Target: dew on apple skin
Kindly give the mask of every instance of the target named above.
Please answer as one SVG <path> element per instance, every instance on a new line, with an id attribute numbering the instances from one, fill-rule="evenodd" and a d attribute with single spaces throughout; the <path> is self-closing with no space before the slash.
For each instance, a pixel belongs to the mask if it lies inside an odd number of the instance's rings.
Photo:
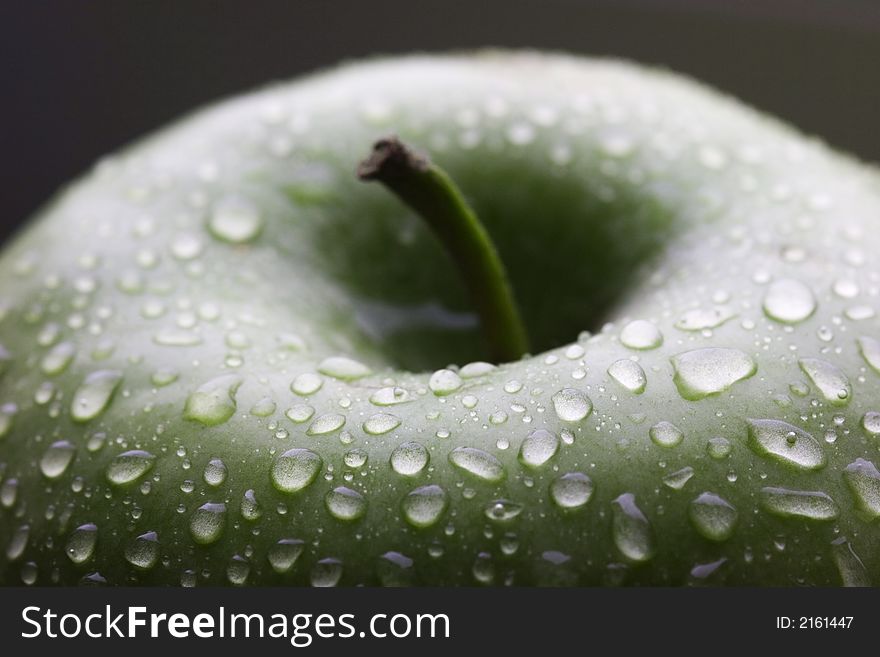
<path id="1" fill-rule="evenodd" d="M 801 369 L 818 389 L 826 401 L 834 405 L 843 405 L 848 404 L 852 396 L 852 387 L 846 375 L 838 368 L 825 360 L 813 358 L 801 358 L 798 363 Z"/>
<path id="2" fill-rule="evenodd" d="M 674 355 L 671 360 L 674 370 L 673 380 L 681 397 L 692 402 L 727 390 L 734 384 L 755 374 L 757 367 L 755 361 L 741 350 L 728 348 L 703 348 Z"/>
<path id="3" fill-rule="evenodd" d="M 329 413 L 318 416 L 311 424 L 306 433 L 311 436 L 328 434 L 338 430 L 343 427 L 346 421 L 345 415 L 333 413 Z"/>
<path id="4" fill-rule="evenodd" d="M 15 478 L 4 479 L 0 487 L 0 505 L 7 509 L 12 507 L 15 505 L 17 498 L 19 481 Z"/>
<path id="5" fill-rule="evenodd" d="M 716 307 L 711 309 L 696 309 L 685 312 L 675 324 L 676 328 L 686 331 L 700 331 L 716 328 L 736 316 L 736 313 L 727 307 Z"/>
<path id="6" fill-rule="evenodd" d="M 237 554 L 232 557 L 227 566 L 226 571 L 227 581 L 234 586 L 244 586 L 247 582 L 251 569 L 250 562 L 243 556 Z"/>
<path id="7" fill-rule="evenodd" d="M 612 537 L 615 545 L 621 554 L 628 559 L 635 562 L 645 562 L 652 558 L 655 550 L 654 543 L 653 531 L 647 518 L 637 505 L 634 494 L 630 493 L 624 493 L 612 501 Z"/>
<path id="8" fill-rule="evenodd" d="M 666 421 L 660 421 L 649 428 L 649 436 L 653 443 L 661 447 L 668 448 L 675 447 L 681 443 L 684 438 L 684 434 L 682 430 L 673 423 Z"/>
<path id="9" fill-rule="evenodd" d="M 216 487 L 221 485 L 225 482 L 228 472 L 226 464 L 219 458 L 211 458 L 206 465 L 203 472 L 203 479 L 208 486 Z"/>
<path id="10" fill-rule="evenodd" d="M 664 485 L 673 490 L 682 490 L 695 474 L 694 468 L 690 466 L 686 466 L 665 476 L 662 479 Z"/>
<path id="11" fill-rule="evenodd" d="M 216 377 L 203 384 L 187 398 L 184 410 L 184 419 L 196 421 L 206 426 L 214 426 L 224 423 L 230 419 L 237 409 L 235 395 L 242 382 L 241 376 L 229 374 Z"/>
<path id="12" fill-rule="evenodd" d="M 60 440 L 52 443 L 43 454 L 39 463 L 40 471 L 46 478 L 51 480 L 59 478 L 66 472 L 76 453 L 76 447 L 70 442 L 66 440 Z"/>
<path id="13" fill-rule="evenodd" d="M 468 447 L 457 447 L 450 452 L 448 457 L 451 464 L 457 468 L 484 481 L 495 483 L 501 481 L 505 476 L 505 469 L 497 458 L 485 451 L 478 448 Z"/>
<path id="14" fill-rule="evenodd" d="M 128 563 L 138 570 L 145 571 L 151 570 L 158 562 L 160 555 L 160 544 L 158 539 L 158 535 L 154 530 L 140 535 L 128 543 L 124 550 L 124 557 Z"/>
<path id="15" fill-rule="evenodd" d="M 323 466 L 323 461 L 319 455 L 307 449 L 301 448 L 294 448 L 286 451 L 276 459 L 271 471 L 271 477 L 274 487 L 281 492 L 290 493 L 295 493 L 309 486 L 315 479 Z"/>
<path id="16" fill-rule="evenodd" d="M 426 448 L 422 444 L 412 441 L 407 441 L 397 446 L 392 452 L 390 458 L 390 464 L 393 470 L 398 474 L 405 476 L 414 476 L 422 472 L 429 462 L 429 454 Z"/>
<path id="17" fill-rule="evenodd" d="M 708 440 L 706 446 L 707 454 L 712 458 L 718 460 L 725 458 L 730 454 L 732 447 L 730 441 L 722 437 L 713 437 Z"/>
<path id="18" fill-rule="evenodd" d="M 760 492 L 760 502 L 763 509 L 774 515 L 823 521 L 832 520 L 838 517 L 839 513 L 838 505 L 834 501 L 827 493 L 820 491 L 814 491 L 796 490 L 778 487 L 763 487 Z"/>
<path id="19" fill-rule="evenodd" d="M 556 414 L 559 419 L 565 422 L 579 422 L 587 418 L 592 412 L 593 407 L 592 402 L 584 392 L 573 388 L 563 388 L 553 395 L 551 400 Z"/>
<path id="20" fill-rule="evenodd" d="M 871 586 L 871 578 L 861 558 L 857 555 L 850 542 L 846 537 L 842 536 L 832 541 L 831 548 L 832 556 L 840 576 L 842 585 L 846 587 L 866 587 Z"/>
<path id="21" fill-rule="evenodd" d="M 323 380 L 318 374 L 310 372 L 305 372 L 298 375 L 291 384 L 291 391 L 300 396 L 308 396 L 317 392 L 323 385 Z"/>
<path id="22" fill-rule="evenodd" d="M 382 435 L 389 432 L 401 425 L 401 419 L 394 415 L 386 413 L 378 413 L 371 416 L 363 423 L 362 427 L 365 433 L 372 435 Z"/>
<path id="23" fill-rule="evenodd" d="M 554 503 L 563 509 L 571 510 L 580 508 L 586 505 L 592 497 L 594 488 L 593 482 L 589 476 L 581 472 L 569 472 L 555 479 L 550 486 L 550 495 Z"/>
<path id="24" fill-rule="evenodd" d="M 274 400 L 269 397 L 263 397 L 253 404 L 249 412 L 252 415 L 256 417 L 267 417 L 275 413 L 277 406 Z"/>
<path id="25" fill-rule="evenodd" d="M 647 383 L 647 377 L 642 367 L 634 361 L 629 359 L 619 359 L 610 365 L 607 370 L 608 375 L 618 384 L 633 394 L 641 394 L 645 391 Z"/>
<path id="26" fill-rule="evenodd" d="M 373 373 L 370 368 L 362 362 L 343 356 L 334 356 L 327 358 L 320 362 L 317 369 L 319 373 L 344 381 L 351 381 L 363 378 Z"/>
<path id="27" fill-rule="evenodd" d="M 857 341 L 860 353 L 865 361 L 875 372 L 880 373 L 880 340 L 866 336 L 861 336 Z"/>
<path id="28" fill-rule="evenodd" d="M 214 205 L 208 223 L 208 227 L 212 235 L 222 241 L 234 244 L 241 244 L 249 242 L 255 239 L 261 231 L 263 224 L 263 219 L 259 210 L 255 203 L 246 197 L 235 195 L 221 197 Z"/>
<path id="29" fill-rule="evenodd" d="M 544 429 L 536 429 L 528 434 L 521 444 L 518 457 L 521 463 L 526 466 L 533 468 L 539 468 L 548 462 L 557 452 L 559 448 L 559 437 L 554 433 Z"/>
<path id="30" fill-rule="evenodd" d="M 792 467 L 799 470 L 816 470 L 824 467 L 826 463 L 826 456 L 819 442 L 807 432 L 784 421 L 772 419 L 748 419 L 748 445 L 756 453 Z"/>
<path id="31" fill-rule="evenodd" d="M 874 463 L 865 459 L 857 458 L 844 469 L 843 477 L 856 505 L 866 516 L 872 520 L 880 518 L 880 473 Z"/>
<path id="32" fill-rule="evenodd" d="M 150 471 L 154 464 L 156 456 L 144 450 L 128 450 L 114 457 L 105 470 L 105 477 L 114 485 L 125 485 L 136 481 Z"/>
<path id="33" fill-rule="evenodd" d="M 520 515 L 524 508 L 522 504 L 506 499 L 498 499 L 490 502 L 484 507 L 484 516 L 490 520 L 498 522 L 506 522 L 511 520 Z"/>
<path id="34" fill-rule="evenodd" d="M 87 523 L 75 528 L 68 538 L 65 548 L 65 552 L 69 559 L 75 564 L 79 565 L 91 559 L 94 553 L 98 537 L 98 529 L 96 525 L 92 523 Z"/>
<path id="35" fill-rule="evenodd" d="M 252 522 L 259 520 L 262 516 L 262 508 L 256 497 L 255 493 L 253 489 L 248 489 L 245 492 L 240 503 L 239 510 L 243 519 Z"/>
<path id="36" fill-rule="evenodd" d="M 438 396 L 443 396 L 448 395 L 458 390 L 463 384 L 461 377 L 454 371 L 447 369 L 441 369 L 434 372 L 429 379 L 428 386 L 433 393 Z"/>
<path id="37" fill-rule="evenodd" d="M 689 504 L 689 519 L 698 533 L 705 538 L 714 541 L 724 541 L 731 537 L 737 525 L 739 515 L 735 507 L 717 494 L 710 492 L 703 492 Z"/>
<path id="38" fill-rule="evenodd" d="M 325 558 L 318 561 L 313 567 L 310 573 L 310 583 L 311 587 L 326 588 L 337 586 L 343 574 L 343 563 L 339 559 L 333 558 Z"/>
<path id="39" fill-rule="evenodd" d="M 495 576 L 495 566 L 490 553 L 486 552 L 479 552 L 476 557 L 472 569 L 472 574 L 475 580 L 481 584 L 490 585 L 494 582 Z"/>
<path id="40" fill-rule="evenodd" d="M 302 540 L 291 538 L 284 538 L 277 541 L 268 551 L 267 558 L 272 569 L 279 574 L 284 574 L 290 571 L 294 566 L 304 551 L 305 546 Z"/>
<path id="41" fill-rule="evenodd" d="M 411 400 L 410 394 L 403 388 L 396 386 L 388 386 L 380 389 L 371 395 L 369 402 L 377 406 L 390 406 L 406 402 Z"/>
<path id="42" fill-rule="evenodd" d="M 108 406 L 112 397 L 122 381 L 123 376 L 121 372 L 114 370 L 98 370 L 88 375 L 73 394 L 70 410 L 72 419 L 77 422 L 86 422 L 95 418 L 103 412 Z"/>
<path id="43" fill-rule="evenodd" d="M 293 422 L 299 424 L 306 422 L 314 416 L 315 411 L 314 407 L 308 404 L 296 404 L 285 411 L 285 416 Z"/>
<path id="44" fill-rule="evenodd" d="M 196 543 L 202 545 L 212 544 L 220 539 L 225 528 L 227 511 L 225 503 L 217 503 L 207 502 L 199 507 L 192 515 L 189 526 L 191 536 Z"/>
<path id="45" fill-rule="evenodd" d="M 645 320 L 634 320 L 626 325 L 620 333 L 620 342 L 626 347 L 637 350 L 650 350 L 658 348 L 663 342 L 663 336 L 659 328 L 654 324 Z"/>
<path id="46" fill-rule="evenodd" d="M 72 342 L 66 341 L 57 344 L 49 350 L 43 358 L 40 365 L 42 372 L 49 376 L 55 376 L 64 372 L 72 361 L 76 353 L 76 347 Z"/>
<path id="47" fill-rule="evenodd" d="M 476 361 L 463 365 L 459 371 L 459 376 L 464 379 L 470 379 L 485 376 L 497 369 L 497 366 L 491 363 L 480 361 Z"/>
<path id="48" fill-rule="evenodd" d="M 812 291 L 802 282 L 792 279 L 779 279 L 770 284 L 763 299 L 763 309 L 768 318 L 784 323 L 793 324 L 802 322 L 811 316 L 816 310 L 816 301 Z"/>
<path id="49" fill-rule="evenodd" d="M 401 503 L 402 514 L 407 522 L 416 528 L 427 528 L 438 522 L 448 506 L 448 497 L 443 488 L 438 485 L 433 484 L 415 488 L 404 497 Z"/>
<path id="50" fill-rule="evenodd" d="M 6 548 L 6 556 L 9 562 L 15 561 L 21 557 L 27 547 L 30 535 L 30 525 L 23 524 L 13 531 Z"/>
<path id="51" fill-rule="evenodd" d="M 343 460 L 347 467 L 355 469 L 362 467 L 367 462 L 368 456 L 367 452 L 359 448 L 355 448 L 345 453 Z"/>

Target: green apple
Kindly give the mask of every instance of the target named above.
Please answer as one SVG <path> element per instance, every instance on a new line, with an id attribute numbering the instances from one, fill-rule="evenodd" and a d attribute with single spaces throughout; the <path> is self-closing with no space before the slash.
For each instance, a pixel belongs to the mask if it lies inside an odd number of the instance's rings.
<path id="1" fill-rule="evenodd" d="M 854 585 L 880 582 L 880 334 L 876 309 L 880 285 L 880 177 L 876 171 L 690 80 L 619 62 L 532 53 L 485 52 L 473 55 L 374 60 L 262 90 L 211 107 L 104 161 L 65 191 L 7 246 L 0 259 L 0 577 L 5 584 L 333 584 Z M 396 133 L 427 176 L 367 185 L 354 173 L 377 139 Z"/>

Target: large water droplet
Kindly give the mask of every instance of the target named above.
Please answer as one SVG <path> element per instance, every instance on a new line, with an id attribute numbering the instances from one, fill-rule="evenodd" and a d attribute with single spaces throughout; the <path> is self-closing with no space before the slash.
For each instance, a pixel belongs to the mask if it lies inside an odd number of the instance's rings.
<path id="1" fill-rule="evenodd" d="M 160 552 L 160 545 L 158 541 L 158 536 L 156 532 L 151 531 L 138 536 L 126 546 L 124 553 L 125 558 L 131 565 L 140 570 L 149 570 L 153 568 L 159 560 Z"/>
<path id="2" fill-rule="evenodd" d="M 305 372 L 297 376 L 293 381 L 291 385 L 291 389 L 295 394 L 303 396 L 308 396 L 313 394 L 319 390 L 323 384 L 323 379 L 317 374 L 310 372 Z"/>
<path id="3" fill-rule="evenodd" d="M 699 331 L 716 328 L 725 322 L 734 317 L 736 313 L 725 307 L 717 307 L 710 309 L 695 309 L 684 313 L 680 319 L 675 323 L 675 327 L 685 331 Z"/>
<path id="4" fill-rule="evenodd" d="M 66 544 L 65 552 L 70 560 L 75 564 L 81 564 L 91 559 L 94 553 L 97 541 L 98 533 L 98 529 L 96 525 L 92 523 L 87 523 L 76 528 L 70 535 Z"/>
<path id="5" fill-rule="evenodd" d="M 475 361 L 462 366 L 459 372 L 460 376 L 465 379 L 475 378 L 487 375 L 498 368 L 496 365 L 487 362 L 479 361 Z"/>
<path id="6" fill-rule="evenodd" d="M 251 567 L 249 561 L 240 555 L 234 555 L 227 566 L 226 573 L 228 582 L 234 586 L 244 586 L 250 574 Z"/>
<path id="7" fill-rule="evenodd" d="M 766 419 L 748 419 L 749 447 L 759 455 L 766 456 L 801 470 L 814 470 L 822 468 L 826 462 L 826 456 L 820 444 L 813 436 L 797 427 L 780 420 Z"/>
<path id="8" fill-rule="evenodd" d="M 798 281 L 791 279 L 780 279 L 770 284 L 763 300 L 763 308 L 766 315 L 770 318 L 783 323 L 798 323 L 810 317 L 816 309 L 816 302 L 813 294 L 809 287 Z"/>
<path id="9" fill-rule="evenodd" d="M 313 406 L 306 404 L 297 404 L 289 408 L 285 413 L 286 417 L 293 422 L 298 424 L 306 422 L 314 416 L 315 410 Z"/>
<path id="10" fill-rule="evenodd" d="M 641 366 L 637 363 L 629 359 L 620 359 L 610 365 L 607 372 L 612 379 L 631 393 L 638 394 L 642 394 L 646 388 L 647 382 L 646 374 Z"/>
<path id="11" fill-rule="evenodd" d="M 880 435 L 880 412 L 872 411 L 867 411 L 863 416 L 861 422 L 862 427 L 869 435 L 876 436 Z"/>
<path id="12" fill-rule="evenodd" d="M 130 450 L 117 455 L 109 464 L 105 472 L 107 478 L 112 484 L 123 485 L 136 481 L 151 469 L 155 460 L 155 455 L 143 450 Z"/>
<path id="13" fill-rule="evenodd" d="M 410 395 L 405 389 L 395 386 L 389 386 L 377 390 L 370 398 L 371 403 L 378 406 L 389 406 L 405 402 L 410 400 Z"/>
<path id="14" fill-rule="evenodd" d="M 322 435 L 334 432 L 344 426 L 346 419 L 344 415 L 333 413 L 329 413 L 318 416 L 309 427 L 307 431 L 307 435 Z"/>
<path id="15" fill-rule="evenodd" d="M 418 442 L 408 441 L 397 446 L 392 452 L 390 459 L 390 463 L 393 470 L 397 473 L 406 476 L 414 476 L 422 472 L 429 462 L 429 454 L 426 448 Z"/>
<path id="16" fill-rule="evenodd" d="M 457 373 L 448 369 L 441 369 L 434 372 L 429 379 L 428 386 L 435 395 L 442 396 L 450 394 L 456 391 L 463 385 L 463 381 Z"/>
<path id="17" fill-rule="evenodd" d="M 826 400 L 835 405 L 846 405 L 852 396 L 852 389 L 848 378 L 839 368 L 824 360 L 812 358 L 804 358 L 799 360 L 800 367 L 818 389 Z"/>
<path id="18" fill-rule="evenodd" d="M 837 517 L 839 513 L 838 506 L 828 494 L 820 491 L 807 491 L 773 487 L 763 487 L 761 491 L 761 504 L 764 509 L 775 515 L 786 517 L 797 517 L 814 520 L 831 520 Z"/>
<path id="19" fill-rule="evenodd" d="M 55 479 L 63 475 L 72 461 L 76 452 L 76 448 L 68 441 L 63 440 L 52 443 L 44 453 L 40 461 L 40 469 L 43 475 L 49 479 Z"/>
<path id="20" fill-rule="evenodd" d="M 240 196 L 225 196 L 218 200 L 214 205 L 208 224 L 210 232 L 217 238 L 224 241 L 237 244 L 249 242 L 255 238 L 261 230 L 263 222 L 258 208 L 251 200 Z"/>
<path id="21" fill-rule="evenodd" d="M 269 550 L 268 555 L 268 560 L 272 568 L 276 573 L 283 574 L 291 570 L 291 569 L 304 551 L 304 542 L 298 539 L 287 538 L 278 540 Z"/>
<path id="22" fill-rule="evenodd" d="M 205 483 L 213 487 L 220 486 L 225 482 L 228 472 L 227 467 L 221 459 L 212 457 L 206 465 L 202 475 Z"/>
<path id="23" fill-rule="evenodd" d="M 652 426 L 649 430 L 649 437 L 658 446 L 669 448 L 674 447 L 680 444 L 685 436 L 682 430 L 672 423 L 667 421 L 661 421 Z"/>
<path id="24" fill-rule="evenodd" d="M 201 423 L 207 426 L 213 426 L 224 423 L 232 417 L 236 410 L 235 395 L 242 381 L 241 377 L 234 375 L 222 375 L 207 382 L 201 386 L 187 398 L 184 411 L 184 417 Z"/>
<path id="25" fill-rule="evenodd" d="M 6 557 L 11 562 L 15 561 L 21 557 L 27 547 L 30 535 L 30 526 L 25 524 L 20 526 L 14 531 L 13 531 L 6 548 Z"/>
<path id="26" fill-rule="evenodd" d="M 717 541 L 723 541 L 729 538 L 734 532 L 738 518 L 738 513 L 734 506 L 716 494 L 709 492 L 704 492 L 691 502 L 689 509 L 689 517 L 694 527 L 701 535 L 710 540 Z"/>
<path id="27" fill-rule="evenodd" d="M 449 460 L 452 465 L 474 476 L 489 482 L 499 482 L 505 477 L 505 471 L 500 461 L 492 455 L 478 448 L 466 447 L 459 447 L 452 450 L 449 455 Z"/>
<path id="28" fill-rule="evenodd" d="M 413 576 L 413 559 L 394 551 L 389 551 L 380 556 L 377 568 L 377 572 L 381 585 L 385 587 L 399 587 L 411 585 Z"/>
<path id="29" fill-rule="evenodd" d="M 260 519 L 262 515 L 262 509 L 257 499 L 253 489 L 248 489 L 243 496 L 240 505 L 240 515 L 246 520 L 253 522 Z"/>
<path id="30" fill-rule="evenodd" d="M 44 373 L 50 376 L 54 376 L 60 374 L 68 367 L 76 352 L 75 345 L 71 342 L 61 342 L 53 347 L 44 357 L 41 362 L 41 368 Z"/>
<path id="31" fill-rule="evenodd" d="M 522 442 L 519 453 L 519 458 L 520 462 L 527 466 L 535 468 L 543 466 L 546 463 L 556 454 L 559 448 L 559 439 L 555 434 L 544 429 L 536 429 L 530 433 Z"/>
<path id="32" fill-rule="evenodd" d="M 675 471 L 663 477 L 663 484 L 673 490 L 681 490 L 695 474 L 694 469 L 690 466 L 685 466 L 685 467 Z"/>
<path id="33" fill-rule="evenodd" d="M 275 488 L 283 492 L 291 493 L 299 491 L 311 484 L 317 476 L 323 466 L 323 462 L 320 456 L 310 450 L 301 448 L 294 448 L 283 453 L 273 464 L 271 475 Z"/>
<path id="34" fill-rule="evenodd" d="M 560 390 L 552 396 L 552 401 L 555 412 L 559 419 L 566 422 L 578 422 L 583 420 L 589 416 L 592 411 L 593 406 L 591 401 L 587 395 L 581 391 L 573 388 L 565 388 Z"/>
<path id="35" fill-rule="evenodd" d="M 674 356 L 671 361 L 675 371 L 674 382 L 681 396 L 685 399 L 693 401 L 727 390 L 735 383 L 754 375 L 757 369 L 755 362 L 751 357 L 738 349 L 722 348 L 706 348 L 685 352 Z"/>
<path id="36" fill-rule="evenodd" d="M 880 340 L 871 337 L 863 336 L 858 339 L 858 346 L 861 354 L 867 364 L 876 372 L 880 373 Z"/>
<path id="37" fill-rule="evenodd" d="M 324 359 L 319 365 L 317 369 L 321 373 L 334 378 L 342 380 L 356 380 L 367 376 L 371 373 L 371 369 L 366 365 L 356 360 L 347 357 L 339 356 L 335 356 Z"/>
<path id="38" fill-rule="evenodd" d="M 649 521 L 641 510 L 636 504 L 634 495 L 630 493 L 625 493 L 616 498 L 612 503 L 613 518 L 612 523 L 612 533 L 615 546 L 626 558 L 636 562 L 648 561 L 654 555 L 654 542 L 653 533 Z"/>
<path id="39" fill-rule="evenodd" d="M 386 413 L 378 413 L 369 417 L 363 424 L 363 430 L 367 433 L 373 435 L 382 435 L 398 427 L 401 423 L 401 419 L 394 415 Z"/>
<path id="40" fill-rule="evenodd" d="M 203 545 L 214 543 L 221 537 L 226 523 L 226 505 L 222 503 L 209 503 L 202 505 L 195 511 L 190 520 L 190 534 L 196 543 Z"/>
<path id="41" fill-rule="evenodd" d="M 74 393 L 71 405 L 71 415 L 74 421 L 81 422 L 86 422 L 96 417 L 106 409 L 110 402 L 112 397 L 122 380 L 122 373 L 114 370 L 99 370 L 88 375 Z"/>
<path id="42" fill-rule="evenodd" d="M 628 348 L 640 350 L 648 350 L 657 348 L 663 343 L 663 336 L 658 327 L 652 323 L 645 320 L 634 320 L 625 326 L 621 332 L 620 337 L 621 343 Z"/>
<path id="43" fill-rule="evenodd" d="M 522 511 L 524 507 L 519 503 L 504 499 L 499 499 L 489 502 L 484 508 L 484 515 L 489 519 L 494 521 L 505 522 L 516 518 Z"/>
<path id="44" fill-rule="evenodd" d="M 491 556 L 487 551 L 478 553 L 472 568 L 472 573 L 477 582 L 487 585 L 491 585 L 495 578 L 495 566 Z"/>
<path id="45" fill-rule="evenodd" d="M 850 463 L 844 470 L 844 479 L 852 494 L 857 507 L 872 519 L 880 518 L 880 473 L 873 462 L 858 457 L 854 462 Z"/>
<path id="46" fill-rule="evenodd" d="M 551 498 L 557 505 L 564 509 L 577 509 L 587 504 L 593 495 L 593 483 L 589 476 L 580 472 L 571 472 L 563 475 L 553 481 L 550 487 Z"/>
<path id="47" fill-rule="evenodd" d="M 411 525 L 420 528 L 428 527 L 436 523 L 441 517 L 448 505 L 448 497 L 444 490 L 438 485 L 429 485 L 415 488 L 407 494 L 402 501 L 401 506 L 404 517 Z"/>
<path id="48" fill-rule="evenodd" d="M 325 503 L 328 510 L 332 516 L 340 520 L 347 521 L 352 521 L 361 518 L 366 512 L 367 506 L 367 502 L 363 495 L 352 489 L 342 486 L 335 488 L 327 493 L 325 497 Z"/>
<path id="49" fill-rule="evenodd" d="M 340 560 L 333 558 L 325 558 L 320 560 L 314 565 L 310 574 L 310 583 L 312 587 L 335 587 L 339 582 L 343 573 L 343 565 Z"/>
<path id="50" fill-rule="evenodd" d="M 864 587 L 871 586 L 871 579 L 863 562 L 855 552 L 850 542 L 844 537 L 840 537 L 832 541 L 832 554 L 844 587 Z"/>

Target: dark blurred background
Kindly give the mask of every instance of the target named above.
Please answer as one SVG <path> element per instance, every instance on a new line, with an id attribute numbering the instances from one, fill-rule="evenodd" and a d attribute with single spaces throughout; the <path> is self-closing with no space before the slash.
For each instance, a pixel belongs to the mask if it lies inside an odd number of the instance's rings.
<path id="1" fill-rule="evenodd" d="M 359 0 L 276 0 L 115 0 L 93 1 L 4 0 L 0 9 L 0 171 L 3 187 L 0 240 L 4 239 L 58 187 L 87 168 L 94 160 L 194 107 L 229 94 L 348 59 L 371 54 L 497 45 L 559 49 L 582 53 L 621 56 L 682 71 L 709 82 L 865 158 L 880 162 L 880 0 Z"/>

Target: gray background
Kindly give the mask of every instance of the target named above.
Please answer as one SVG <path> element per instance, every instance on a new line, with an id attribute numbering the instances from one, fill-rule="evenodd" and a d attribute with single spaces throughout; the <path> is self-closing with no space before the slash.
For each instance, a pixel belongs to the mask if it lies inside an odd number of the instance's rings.
<path id="1" fill-rule="evenodd" d="M 869 160 L 880 161 L 880 3 L 875 0 L 522 0 L 378 0 L 374 1 L 292 0 L 73 1 L 21 0 L 3 2 L 0 12 L 0 172 L 3 184 L 0 240 L 7 236 L 62 184 L 88 167 L 94 160 L 196 106 L 251 87 L 362 55 L 494 45 L 559 49 L 588 54 L 614 55 L 665 66 L 699 77 Z"/>

